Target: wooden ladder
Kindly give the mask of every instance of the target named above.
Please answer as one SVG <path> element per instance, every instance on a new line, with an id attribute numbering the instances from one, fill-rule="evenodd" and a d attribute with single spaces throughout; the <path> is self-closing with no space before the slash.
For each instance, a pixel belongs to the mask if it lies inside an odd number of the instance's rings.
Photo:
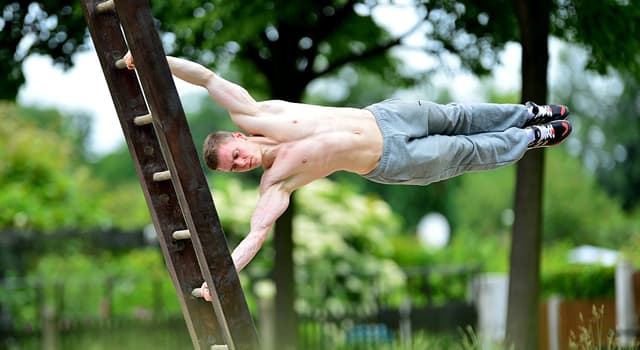
<path id="1" fill-rule="evenodd" d="M 176 88 L 152 17 L 149 0 L 82 0 L 84 15 L 115 106 L 116 111 L 156 230 L 165 261 L 177 293 L 186 324 L 195 349 L 243 349 L 259 349 L 257 334 L 227 244 L 192 138 Z M 210 304 L 195 296 L 203 279 L 208 283 L 213 300 Z M 122 58 L 129 49 L 136 59 L 136 72 L 124 68 Z"/>

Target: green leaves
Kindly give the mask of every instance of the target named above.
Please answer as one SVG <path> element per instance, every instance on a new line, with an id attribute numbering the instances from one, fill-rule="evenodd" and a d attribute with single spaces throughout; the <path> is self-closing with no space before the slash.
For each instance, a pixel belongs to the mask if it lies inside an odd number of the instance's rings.
<path id="1" fill-rule="evenodd" d="M 399 219 L 387 204 L 376 197 L 357 194 L 351 189 L 327 180 L 318 180 L 296 191 L 297 205 L 297 215 L 294 220 L 294 237 L 295 247 L 294 256 L 298 298 L 298 308 L 302 312 L 321 309 L 327 304 L 329 314 L 339 314 L 345 312 L 349 304 L 365 307 L 374 307 L 377 296 L 388 297 L 400 293 L 404 284 L 404 274 L 390 257 L 394 254 L 390 239 L 400 231 Z M 256 187 L 244 188 L 234 177 L 224 181 L 216 180 L 213 185 L 213 196 L 226 232 L 233 242 L 238 242 L 248 231 L 248 222 L 258 197 L 258 192 Z M 261 276 L 264 266 L 272 264 L 269 242 L 247 268 L 250 275 Z"/>
<path id="2" fill-rule="evenodd" d="M 98 203 L 94 195 L 100 187 L 91 177 L 87 169 L 72 162 L 73 147 L 68 141 L 51 131 L 40 129 L 33 124 L 24 122 L 25 117 L 19 114 L 27 112 L 9 104 L 0 104 L 0 227 L 14 227 L 26 229 L 48 230 L 67 227 L 90 227 L 104 224 L 105 217 L 98 207 Z"/>
<path id="3" fill-rule="evenodd" d="M 552 23 L 554 24 L 553 34 L 569 41 L 584 45 L 591 52 L 587 67 L 596 71 L 601 74 L 607 74 L 607 67 L 614 67 L 621 70 L 632 72 L 636 78 L 640 78 L 640 43 L 637 39 L 640 35 L 640 7 L 637 2 L 631 1 L 605 0 L 586 0 L 582 1 L 564 1 L 559 4 Z"/>
<path id="4" fill-rule="evenodd" d="M 545 295 L 557 294 L 568 299 L 592 299 L 609 297 L 613 297 L 615 293 L 615 268 L 604 267 L 593 265 L 573 265 L 568 268 L 566 266 L 562 271 L 558 271 L 554 273 L 543 274 L 542 283 L 542 289 Z"/>
<path id="5" fill-rule="evenodd" d="M 3 15 L 0 19 L 0 74 L 3 78 L 3 82 L 0 86 L 0 100 L 12 100 L 16 98 L 19 87 L 24 83 L 24 76 L 22 72 L 22 62 L 29 54 L 36 53 L 50 55 L 56 63 L 60 63 L 67 67 L 71 66 L 71 55 L 78 50 L 84 41 L 86 25 L 82 13 L 79 2 L 68 0 L 55 1 L 45 0 L 40 2 L 24 1 L 9 1 L 0 6 Z"/>

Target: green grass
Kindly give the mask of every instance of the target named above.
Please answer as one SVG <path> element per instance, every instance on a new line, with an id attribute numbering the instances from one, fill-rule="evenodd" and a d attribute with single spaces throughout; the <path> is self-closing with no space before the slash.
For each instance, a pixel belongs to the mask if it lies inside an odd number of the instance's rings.
<path id="1" fill-rule="evenodd" d="M 27 336 L 0 341 L 0 348 L 10 350 L 29 350 L 52 349 L 77 350 L 109 350 L 113 349 L 126 350 L 169 350 L 192 349 L 192 344 L 182 319 L 172 319 L 163 321 L 138 321 L 134 320 L 82 326 L 82 330 L 60 332 L 53 347 L 45 343 L 39 335 Z M 422 350 L 429 349 L 474 350 L 505 350 L 504 344 L 487 345 L 483 343 L 471 328 L 449 333 L 438 333 L 414 332 L 409 340 L 401 340 L 396 336 L 385 342 L 374 343 L 349 342 L 344 340 L 344 331 L 337 326 L 330 329 L 324 327 L 322 332 L 325 340 L 316 345 L 305 345 L 305 350 L 325 349 L 346 350 L 362 350 L 366 349 L 387 350 Z M 603 307 L 599 308 L 593 307 L 591 319 L 587 322 L 579 315 L 583 323 L 576 332 L 571 332 L 569 350 L 625 350 L 638 349 L 638 344 L 628 347 L 618 345 L 615 335 L 603 327 Z"/>
<path id="2" fill-rule="evenodd" d="M 134 321 L 128 321 L 103 325 L 97 324 L 88 327 L 84 326 L 82 331 L 62 331 L 56 336 L 55 345 L 49 342 L 43 341 L 42 337 L 38 335 L 9 339 L 6 344 L 0 343 L 0 348 L 11 350 L 29 350 L 52 349 L 77 350 L 110 350 L 114 349 L 125 350 L 178 350 L 183 349 L 188 350 L 193 348 L 189 335 L 182 319 L 152 322 Z"/>

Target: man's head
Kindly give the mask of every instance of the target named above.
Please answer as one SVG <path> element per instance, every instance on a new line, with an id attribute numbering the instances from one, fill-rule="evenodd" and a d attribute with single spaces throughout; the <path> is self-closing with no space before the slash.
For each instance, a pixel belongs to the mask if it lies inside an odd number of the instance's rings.
<path id="1" fill-rule="evenodd" d="M 237 132 L 217 131 L 207 136 L 203 146 L 203 156 L 208 169 L 230 172 L 242 172 L 252 170 L 258 167 L 262 164 L 262 155 L 259 145 L 249 140 L 244 134 Z"/>

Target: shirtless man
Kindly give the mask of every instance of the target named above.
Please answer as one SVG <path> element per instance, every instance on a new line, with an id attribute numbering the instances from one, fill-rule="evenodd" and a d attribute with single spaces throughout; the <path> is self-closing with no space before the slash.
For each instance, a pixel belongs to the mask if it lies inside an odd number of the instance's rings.
<path id="1" fill-rule="evenodd" d="M 385 183 L 425 185 L 471 171 L 486 170 L 514 163 L 521 158 L 528 149 L 559 144 L 571 133 L 571 125 L 565 120 L 569 109 L 560 105 L 538 106 L 532 103 L 525 105 L 472 104 L 468 105 L 440 105 L 425 101 L 386 100 L 363 109 L 327 107 L 274 100 L 257 102 L 244 88 L 226 80 L 199 64 L 174 57 L 167 57 L 169 67 L 175 76 L 185 81 L 205 88 L 212 99 L 228 110 L 233 122 L 248 134 L 237 132 L 217 132 L 208 136 L 204 144 L 204 157 L 208 167 L 214 170 L 233 172 L 249 171 L 262 166 L 264 170 L 260 185 L 260 197 L 250 221 L 250 232 L 231 254 L 238 272 L 244 268 L 259 250 L 272 226 L 288 207 L 291 193 L 301 186 L 341 170 L 357 173 L 373 181 Z M 130 69 L 134 68 L 132 57 L 127 55 L 126 60 Z"/>

